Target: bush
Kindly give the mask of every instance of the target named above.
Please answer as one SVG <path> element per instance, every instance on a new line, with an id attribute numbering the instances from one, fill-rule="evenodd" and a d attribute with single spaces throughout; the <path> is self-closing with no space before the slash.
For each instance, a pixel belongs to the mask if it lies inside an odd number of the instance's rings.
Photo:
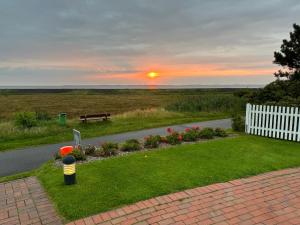
<path id="1" fill-rule="evenodd" d="M 101 145 L 102 154 L 101 156 L 105 157 L 114 156 L 112 155 L 117 155 L 118 151 L 118 144 L 116 143 L 110 142 L 106 142 Z"/>
<path id="2" fill-rule="evenodd" d="M 240 115 L 234 115 L 232 119 L 232 128 L 234 131 L 243 132 L 244 132 L 245 128 L 245 121 L 244 117 L 243 117 Z"/>
<path id="3" fill-rule="evenodd" d="M 54 155 L 54 159 L 57 160 L 62 158 L 59 151 L 57 151 Z"/>
<path id="4" fill-rule="evenodd" d="M 77 160 L 86 160 L 86 156 L 83 151 L 77 148 L 73 150 L 69 155 L 75 156 L 73 157 Z"/>
<path id="5" fill-rule="evenodd" d="M 93 155 L 96 149 L 96 147 L 94 146 L 89 145 L 84 147 L 84 151 L 86 155 Z"/>
<path id="6" fill-rule="evenodd" d="M 47 121 L 51 119 L 50 115 L 45 111 L 41 111 L 39 110 L 35 112 L 36 119 L 39 121 Z"/>
<path id="7" fill-rule="evenodd" d="M 215 131 L 215 136 L 222 137 L 227 137 L 228 135 L 224 129 L 220 128 L 216 128 Z"/>
<path id="8" fill-rule="evenodd" d="M 30 128 L 36 126 L 37 124 L 36 116 L 34 112 L 20 112 L 15 115 L 15 124 L 20 127 L 25 128 Z"/>
<path id="9" fill-rule="evenodd" d="M 144 147 L 149 148 L 157 148 L 159 145 L 161 141 L 161 137 L 158 135 L 154 136 L 150 135 L 151 136 L 145 137 Z"/>
<path id="10" fill-rule="evenodd" d="M 127 152 L 133 151 L 137 151 L 141 149 L 141 145 L 139 141 L 135 139 L 131 139 L 129 140 L 128 140 L 124 143 L 123 144 L 121 147 L 121 150 L 124 151 L 129 151 Z"/>
<path id="11" fill-rule="evenodd" d="M 235 96 L 232 95 L 234 94 L 204 94 L 206 95 L 187 97 L 174 102 L 167 106 L 166 107 L 167 110 L 175 111 L 190 112 L 200 112 L 198 111 L 207 112 L 228 112 L 245 111 L 246 99 Z"/>
<path id="12" fill-rule="evenodd" d="M 214 137 L 215 133 L 213 129 L 211 128 L 206 128 L 202 129 L 199 133 L 199 137 L 203 139 L 212 139 Z"/>
<path id="13" fill-rule="evenodd" d="M 101 149 L 97 149 L 97 147 L 93 154 L 94 157 L 99 157 L 103 156 L 103 153 Z"/>
<path id="14" fill-rule="evenodd" d="M 185 132 L 182 135 L 183 142 L 184 141 L 188 142 L 195 141 L 196 141 L 199 134 L 198 131 L 199 130 L 187 128 L 186 130 L 185 128 Z"/>
<path id="15" fill-rule="evenodd" d="M 260 89 L 256 92 L 254 92 L 250 98 L 250 103 L 259 104 L 281 105 L 286 106 L 292 106 L 299 107 L 300 103 L 300 91 L 299 93 L 300 85 L 300 79 L 299 81 L 295 80 L 277 80 L 267 85 L 262 89 Z"/>
<path id="16" fill-rule="evenodd" d="M 173 131 L 173 132 L 166 136 L 167 142 L 172 145 L 180 144 L 181 143 L 183 138 L 182 135 L 175 131 Z"/>

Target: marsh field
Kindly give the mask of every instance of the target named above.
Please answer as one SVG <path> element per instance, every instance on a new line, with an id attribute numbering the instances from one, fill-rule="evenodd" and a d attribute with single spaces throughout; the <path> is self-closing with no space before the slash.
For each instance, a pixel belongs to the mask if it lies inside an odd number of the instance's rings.
<path id="1" fill-rule="evenodd" d="M 72 128 L 80 129 L 83 138 L 93 137 L 97 136 L 169 125 L 192 122 L 226 118 L 230 117 L 232 113 L 243 112 L 246 100 L 240 93 L 249 93 L 255 90 L 227 89 L 177 89 L 163 90 L 159 89 L 153 90 L 55 90 L 0 90 L 0 151 L 58 142 L 72 140 Z M 85 124 L 80 123 L 79 119 L 79 115 L 103 113 L 101 112 L 107 112 L 112 114 L 112 118 L 108 121 L 102 122 L 92 122 Z M 34 120 L 33 126 L 20 126 L 16 118 L 20 114 L 29 112 L 33 115 L 38 115 L 37 118 L 29 118 Z M 59 125 L 57 121 L 59 112 L 67 112 L 67 123 L 63 126 Z"/>
<path id="2" fill-rule="evenodd" d="M 52 116 L 57 116 L 59 112 L 66 112 L 69 118 L 75 118 L 80 115 L 104 112 L 109 112 L 114 115 L 139 109 L 160 108 L 166 107 L 189 98 L 195 98 L 199 97 L 203 100 L 208 101 L 208 100 L 215 101 L 216 97 L 223 98 L 233 96 L 233 93 L 241 91 L 240 89 L 197 89 L 167 90 L 161 90 L 156 90 L 0 90 L 0 103 L 1 107 L 0 114 L 0 121 L 5 121 L 8 119 L 13 119 L 16 112 L 25 111 L 43 111 Z"/>

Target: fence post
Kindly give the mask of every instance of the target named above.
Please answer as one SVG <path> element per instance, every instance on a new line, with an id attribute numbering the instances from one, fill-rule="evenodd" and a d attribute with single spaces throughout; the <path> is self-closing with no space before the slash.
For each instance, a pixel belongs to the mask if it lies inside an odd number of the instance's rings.
<path id="1" fill-rule="evenodd" d="M 298 114 L 297 113 L 298 122 L 298 126 L 297 137 L 297 141 L 300 141 L 300 114 Z M 297 109 L 298 113 L 299 113 L 299 108 L 297 108 L 298 110 Z"/>

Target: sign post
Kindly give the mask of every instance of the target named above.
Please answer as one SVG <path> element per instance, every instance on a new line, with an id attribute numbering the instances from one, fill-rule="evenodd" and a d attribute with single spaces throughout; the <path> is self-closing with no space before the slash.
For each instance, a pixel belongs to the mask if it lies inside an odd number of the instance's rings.
<path id="1" fill-rule="evenodd" d="M 81 143 L 81 136 L 80 131 L 79 131 L 75 129 L 73 129 L 73 133 L 74 139 L 75 147 L 79 146 Z"/>

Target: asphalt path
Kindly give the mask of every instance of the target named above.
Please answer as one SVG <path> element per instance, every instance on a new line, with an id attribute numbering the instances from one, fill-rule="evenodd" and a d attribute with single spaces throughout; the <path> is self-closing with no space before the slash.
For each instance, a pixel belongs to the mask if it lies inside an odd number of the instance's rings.
<path id="1" fill-rule="evenodd" d="M 34 147 L 30 147 L 22 149 L 15 150 L 2 152 L 0 154 L 0 176 L 6 176 L 28 171 L 35 169 L 42 165 L 44 163 L 53 158 L 53 155 L 57 152 L 60 147 L 68 145 L 73 145 L 73 142 L 69 141 L 70 142 L 66 142 L 55 144 L 51 144 Z M 223 119 L 221 120 L 217 120 L 201 122 L 197 122 L 185 124 L 149 129 L 104 136 L 93 138 L 86 139 L 82 140 L 82 144 L 85 145 L 89 144 L 94 145 L 98 145 L 101 143 L 110 141 L 113 142 L 123 142 L 129 139 L 135 138 L 136 139 L 141 139 L 149 135 L 166 135 L 166 129 L 170 127 L 177 131 L 182 131 L 186 128 L 189 128 L 193 126 L 208 127 L 214 128 L 218 127 L 226 129 L 231 127 L 231 119 Z"/>

